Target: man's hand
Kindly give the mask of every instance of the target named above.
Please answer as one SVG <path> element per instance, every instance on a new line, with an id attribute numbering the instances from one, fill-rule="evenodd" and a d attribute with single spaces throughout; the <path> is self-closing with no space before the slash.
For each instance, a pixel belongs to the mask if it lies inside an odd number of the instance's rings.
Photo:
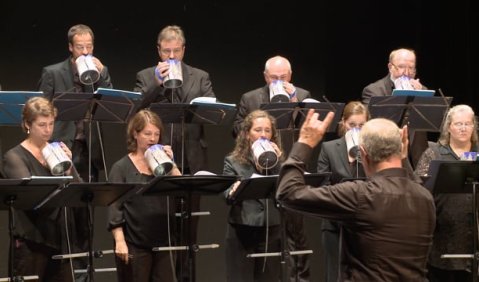
<path id="1" fill-rule="evenodd" d="M 401 131 L 402 139 L 402 143 L 401 158 L 404 159 L 408 158 L 408 148 L 409 144 L 408 133 L 408 128 L 405 124 Z"/>
<path id="2" fill-rule="evenodd" d="M 409 81 L 410 85 L 414 88 L 412 89 L 418 90 L 422 90 L 423 88 L 422 84 L 420 83 L 419 79 L 410 79 Z"/>
<path id="3" fill-rule="evenodd" d="M 324 135 L 332 121 L 334 116 L 334 112 L 329 112 L 326 116 L 323 121 L 318 119 L 319 115 L 318 113 L 315 113 L 314 109 L 310 109 L 307 114 L 306 118 L 300 130 L 300 135 L 298 141 L 307 145 L 313 148 L 321 141 Z"/>
<path id="4" fill-rule="evenodd" d="M 92 60 L 95 65 L 95 66 L 100 73 L 102 72 L 104 67 L 100 60 L 97 58 L 92 56 Z"/>

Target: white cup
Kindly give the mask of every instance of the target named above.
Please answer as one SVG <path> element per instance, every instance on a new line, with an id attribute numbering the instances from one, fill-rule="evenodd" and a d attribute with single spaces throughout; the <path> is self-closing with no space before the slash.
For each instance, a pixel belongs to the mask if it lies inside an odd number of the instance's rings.
<path id="1" fill-rule="evenodd" d="M 271 144 L 271 141 L 265 138 L 258 138 L 252 145 L 252 149 L 255 163 L 262 169 L 269 169 L 273 167 L 277 164 L 278 160 L 278 156 L 277 156 L 276 152 Z"/>
<path id="2" fill-rule="evenodd" d="M 164 150 L 162 145 L 156 144 L 149 147 L 145 152 L 145 157 L 150 168 L 155 176 L 167 175 L 171 171 L 174 166 L 174 162 L 170 159 Z"/>
<path id="3" fill-rule="evenodd" d="M 62 148 L 60 142 L 53 142 L 46 145 L 42 150 L 42 154 L 48 165 L 53 176 L 54 175 L 63 175 L 66 171 L 70 169 L 72 165 L 71 161 Z"/>
<path id="4" fill-rule="evenodd" d="M 166 88 L 178 88 L 182 86 L 183 79 L 182 74 L 181 61 L 180 61 L 173 59 L 168 59 L 167 61 L 169 64 L 169 74 L 164 78 L 163 85 Z"/>
<path id="5" fill-rule="evenodd" d="M 98 81 L 100 76 L 100 74 L 94 63 L 91 55 L 81 55 L 83 56 L 79 56 L 76 60 L 76 66 L 79 74 L 80 82 L 84 84 L 92 84 Z"/>
<path id="6" fill-rule="evenodd" d="M 275 103 L 276 102 L 288 102 L 290 101 L 290 97 L 288 93 L 286 91 L 283 85 L 283 81 L 281 80 L 275 80 L 271 82 L 269 87 L 270 87 L 272 93 L 271 102 Z"/>
<path id="7" fill-rule="evenodd" d="M 359 135 L 360 129 L 358 128 L 352 128 L 346 132 L 345 137 L 347 147 L 347 151 L 350 157 L 354 158 L 358 158 L 359 148 Z"/>

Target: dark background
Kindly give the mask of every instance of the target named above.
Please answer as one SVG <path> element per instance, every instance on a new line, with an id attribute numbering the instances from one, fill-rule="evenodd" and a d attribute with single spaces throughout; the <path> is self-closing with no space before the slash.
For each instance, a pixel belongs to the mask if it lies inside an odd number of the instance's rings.
<path id="1" fill-rule="evenodd" d="M 273 1 L 238 1 L 230 2 L 200 0 L 202 1 L 138 1 L 126 4 L 84 3 L 75 7 L 67 2 L 50 6 L 44 2 L 3 1 L 0 5 L 0 82 L 3 90 L 35 90 L 43 66 L 59 62 L 69 57 L 67 32 L 70 26 L 80 23 L 88 24 L 95 33 L 95 54 L 109 69 L 115 89 L 133 90 L 136 71 L 157 64 L 156 36 L 165 25 L 176 24 L 182 26 L 186 36 L 185 62 L 209 72 L 216 95 L 221 102 L 238 103 L 242 93 L 264 85 L 263 70 L 266 59 L 276 55 L 286 56 L 292 64 L 294 84 L 311 91 L 313 98 L 319 99 L 324 95 L 332 102 L 344 102 L 360 99 L 361 91 L 366 85 L 386 75 L 388 57 L 391 50 L 401 47 L 414 48 L 417 54 L 418 78 L 430 89 L 441 89 L 445 95 L 454 97 L 453 104 L 466 103 L 478 111 L 476 99 L 479 62 L 477 36 L 479 31 L 477 11 L 472 9 L 472 0 L 445 2 L 409 0 L 399 1 L 297 1 L 284 4 Z M 201 219 L 199 243 L 223 243 L 227 209 L 219 197 L 205 197 L 202 201 L 203 210 L 211 211 L 212 215 Z M 229 126 L 207 126 L 211 171 L 221 174 L 223 158 L 233 147 Z M 224 252 L 220 249 L 202 251 L 197 255 L 198 281 L 224 281 Z M 124 125 L 120 124 L 105 124 L 108 167 L 125 153 Z M 307 230 L 311 246 L 314 250 L 312 281 L 320 281 L 319 219 L 307 218 Z M 101 207 L 96 210 L 95 249 L 111 249 L 111 238 L 105 229 L 105 208 Z M 0 225 L 0 276 L 6 276 L 8 239 L 7 214 L 2 210 Z M 18 127 L 2 127 L 0 133 L 3 153 L 24 138 Z M 113 266 L 112 256 L 94 261 L 98 266 Z M 97 281 L 111 281 L 113 274 L 96 274 Z"/>

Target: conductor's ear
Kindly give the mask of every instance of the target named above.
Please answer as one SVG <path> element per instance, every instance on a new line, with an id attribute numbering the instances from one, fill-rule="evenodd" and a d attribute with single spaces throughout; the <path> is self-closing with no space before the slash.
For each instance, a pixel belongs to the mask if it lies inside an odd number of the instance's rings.
<path id="1" fill-rule="evenodd" d="M 361 161 L 364 163 L 362 164 L 369 163 L 369 158 L 368 151 L 367 153 L 363 146 L 359 145 L 359 151 L 361 155 Z"/>

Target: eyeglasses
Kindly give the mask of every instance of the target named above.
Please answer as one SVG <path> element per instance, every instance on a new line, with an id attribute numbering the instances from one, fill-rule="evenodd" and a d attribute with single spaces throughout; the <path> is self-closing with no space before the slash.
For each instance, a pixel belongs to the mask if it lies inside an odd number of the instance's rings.
<path id="1" fill-rule="evenodd" d="M 174 55 L 176 55 L 180 54 L 183 50 L 183 48 L 177 48 L 173 49 L 161 49 L 160 51 L 163 55 L 167 56 L 171 54 L 173 52 Z"/>
<path id="2" fill-rule="evenodd" d="M 392 66 L 398 71 L 405 72 L 406 70 L 410 71 L 408 72 L 414 74 L 416 73 L 416 68 L 414 67 L 410 67 L 402 65 L 396 66 L 395 64 L 391 63 Z"/>
<path id="3" fill-rule="evenodd" d="M 454 122 L 456 123 L 452 123 L 452 126 L 456 128 L 456 129 L 460 129 L 460 128 L 464 127 L 468 129 L 474 128 L 474 123 L 466 122 L 467 123 L 459 122 Z"/>

